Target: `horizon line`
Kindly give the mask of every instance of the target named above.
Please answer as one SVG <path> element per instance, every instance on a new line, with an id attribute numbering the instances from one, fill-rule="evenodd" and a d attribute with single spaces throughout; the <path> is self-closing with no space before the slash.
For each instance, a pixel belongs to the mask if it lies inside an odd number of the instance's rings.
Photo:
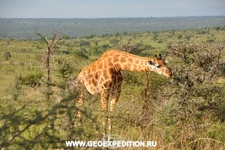
<path id="1" fill-rule="evenodd" d="M 76 17 L 72 18 L 60 17 L 58 18 L 54 17 L 50 18 L 52 17 L 47 18 L 35 17 L 34 18 L 30 17 L 0 17 L 0 19 L 125 19 L 140 18 L 177 18 L 181 17 L 180 18 L 184 17 L 182 18 L 189 17 L 225 17 L 225 15 L 198 15 L 200 16 L 165 16 L 155 17 L 151 16 L 147 17 L 99 17 L 93 18 L 95 17 Z"/>

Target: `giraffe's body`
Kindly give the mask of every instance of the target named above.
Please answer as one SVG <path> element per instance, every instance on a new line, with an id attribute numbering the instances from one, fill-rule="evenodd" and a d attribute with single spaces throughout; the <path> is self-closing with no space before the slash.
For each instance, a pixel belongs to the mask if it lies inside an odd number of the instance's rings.
<path id="1" fill-rule="evenodd" d="M 89 65 L 83 68 L 79 74 L 78 74 L 76 82 L 79 83 L 80 89 L 84 89 L 81 87 L 85 87 L 91 94 L 95 94 L 99 93 L 101 94 L 102 108 L 105 113 L 108 109 L 108 100 L 109 96 L 113 96 L 110 104 L 110 111 L 113 111 L 116 103 L 118 101 L 121 91 L 121 86 L 123 78 L 121 71 L 126 70 L 138 72 L 146 72 L 153 71 L 171 78 L 172 74 L 166 66 L 161 56 L 153 58 L 142 57 L 128 53 L 116 50 L 108 50 L 96 61 Z M 80 102 L 83 103 L 82 97 L 84 96 L 80 92 Z M 111 124 L 109 128 L 111 131 Z M 104 126 L 106 124 L 103 122 Z"/>

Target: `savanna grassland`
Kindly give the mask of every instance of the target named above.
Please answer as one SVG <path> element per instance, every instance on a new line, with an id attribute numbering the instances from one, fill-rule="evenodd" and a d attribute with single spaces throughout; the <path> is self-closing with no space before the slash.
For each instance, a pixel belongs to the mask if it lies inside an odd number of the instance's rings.
<path id="1" fill-rule="evenodd" d="M 157 147 L 152 149 L 225 149 L 225 55 L 224 51 L 225 37 L 225 26 L 221 27 L 181 30 L 151 31 L 132 33 L 125 32 L 112 34 L 94 35 L 73 38 L 66 36 L 55 46 L 50 58 L 50 80 L 47 80 L 46 55 L 46 43 L 39 37 L 33 40 L 19 39 L 0 39 L 0 96 L 0 149 L 66 149 L 65 140 L 98 140 L 102 139 L 101 110 L 100 97 L 85 93 L 85 104 L 81 107 L 76 106 L 77 93 L 73 83 L 79 71 L 86 65 L 98 59 L 102 53 L 109 49 L 118 49 L 142 56 L 154 57 L 154 55 L 159 53 L 167 57 L 168 65 L 173 73 L 173 77 L 169 79 L 151 72 L 147 73 L 123 72 L 124 80 L 122 87 L 122 93 L 112 117 L 113 121 L 113 134 L 118 136 L 124 140 L 141 141 L 157 141 Z M 76 114 L 79 109 L 83 114 L 81 123 Z M 48 38 L 47 42 L 52 43 L 53 37 Z M 133 149 L 131 146 L 125 149 Z"/>

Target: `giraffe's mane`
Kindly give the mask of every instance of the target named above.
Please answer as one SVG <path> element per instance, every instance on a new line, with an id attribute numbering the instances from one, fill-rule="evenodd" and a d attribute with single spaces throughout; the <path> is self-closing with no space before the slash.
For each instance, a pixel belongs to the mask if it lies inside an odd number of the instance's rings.
<path id="1" fill-rule="evenodd" d="M 103 55 L 103 56 L 106 57 L 113 57 L 117 54 L 119 54 L 121 56 L 137 59 L 151 60 L 155 58 L 148 57 L 144 57 L 133 54 L 126 52 L 118 50 L 112 49 L 107 50 Z M 104 56 L 104 55 L 105 54 L 108 56 Z"/>

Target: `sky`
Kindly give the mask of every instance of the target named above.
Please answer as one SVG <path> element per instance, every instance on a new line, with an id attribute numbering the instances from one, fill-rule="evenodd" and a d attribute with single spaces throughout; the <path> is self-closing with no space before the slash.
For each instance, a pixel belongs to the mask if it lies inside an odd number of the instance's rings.
<path id="1" fill-rule="evenodd" d="M 225 0 L 0 0 L 0 18 L 112 18 L 135 17 L 166 17 L 189 16 L 225 16 Z"/>

